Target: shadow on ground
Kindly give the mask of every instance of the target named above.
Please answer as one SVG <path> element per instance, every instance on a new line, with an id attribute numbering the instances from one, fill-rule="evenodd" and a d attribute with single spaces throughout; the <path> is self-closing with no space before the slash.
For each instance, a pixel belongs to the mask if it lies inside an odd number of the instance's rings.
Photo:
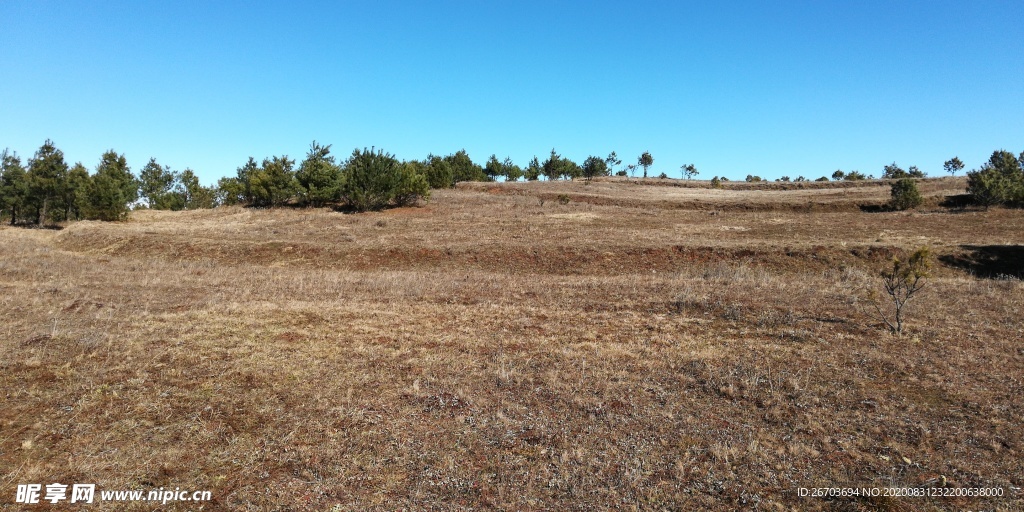
<path id="1" fill-rule="evenodd" d="M 1024 245 L 997 245 L 981 246 L 965 245 L 960 248 L 967 252 L 942 256 L 938 259 L 945 264 L 966 270 L 979 277 L 989 278 L 1013 277 L 1024 280 Z"/>

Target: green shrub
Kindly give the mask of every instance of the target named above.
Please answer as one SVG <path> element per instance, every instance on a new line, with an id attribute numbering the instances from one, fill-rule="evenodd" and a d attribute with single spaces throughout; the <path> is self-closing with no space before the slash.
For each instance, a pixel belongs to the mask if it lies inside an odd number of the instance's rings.
<path id="1" fill-rule="evenodd" d="M 424 173 L 430 188 L 442 189 L 443 188 L 451 188 L 455 183 L 454 173 L 450 163 L 442 157 L 431 154 L 427 158 Z"/>
<path id="2" fill-rule="evenodd" d="M 322 146 L 314 140 L 305 158 L 294 175 L 299 184 L 299 194 L 303 203 L 314 207 L 320 207 L 337 200 L 338 194 L 339 169 L 330 153 L 331 145 Z"/>
<path id="3" fill-rule="evenodd" d="M 922 204 L 923 200 L 921 195 L 914 180 L 909 178 L 902 178 L 891 184 L 891 195 L 890 206 L 896 210 L 904 210 L 916 208 Z"/>
<path id="4" fill-rule="evenodd" d="M 1020 161 L 1011 153 L 1000 150 L 993 153 L 988 161 L 978 170 L 968 172 L 967 191 L 975 203 L 986 208 L 999 204 L 1010 205 L 1024 205 L 1024 170 Z"/>
<path id="5" fill-rule="evenodd" d="M 429 187 L 426 177 L 403 165 L 393 155 L 385 153 L 381 150 L 365 149 L 361 151 L 356 149 L 346 163 L 342 171 L 339 188 L 342 199 L 346 205 L 357 211 L 378 210 L 392 205 L 401 206 L 415 203 L 420 198 L 429 198 Z"/>

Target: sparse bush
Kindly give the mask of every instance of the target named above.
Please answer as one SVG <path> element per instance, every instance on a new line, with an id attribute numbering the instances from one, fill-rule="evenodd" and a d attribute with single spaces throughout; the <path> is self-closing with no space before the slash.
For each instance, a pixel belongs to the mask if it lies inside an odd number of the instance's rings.
<path id="1" fill-rule="evenodd" d="M 882 179 L 901 179 L 909 177 L 908 173 L 894 162 L 893 163 L 885 166 L 883 170 Z"/>
<path id="2" fill-rule="evenodd" d="M 842 178 L 845 181 L 862 181 L 868 178 L 862 173 L 855 170 L 848 173 Z"/>
<path id="3" fill-rule="evenodd" d="M 764 179 L 759 176 L 751 175 L 748 174 L 745 179 L 748 182 L 762 182 L 763 180 Z"/>
<path id="4" fill-rule="evenodd" d="M 663 172 L 659 174 L 658 178 L 661 179 L 667 179 L 668 177 L 666 173 Z"/>
<path id="5" fill-rule="evenodd" d="M 819 182 L 825 182 L 830 181 L 828 177 L 823 176 L 818 178 L 814 181 Z"/>
<path id="6" fill-rule="evenodd" d="M 558 203 L 564 205 L 570 203 L 570 197 L 565 194 L 561 194 L 557 196 Z"/>
<path id="7" fill-rule="evenodd" d="M 716 176 L 711 179 L 711 187 L 714 188 L 722 188 L 722 180 L 717 176 Z"/>
<path id="8" fill-rule="evenodd" d="M 891 184 L 891 194 L 890 207 L 896 210 L 904 210 L 916 208 L 922 204 L 923 200 L 921 195 L 914 180 L 910 178 L 903 178 Z"/>
<path id="9" fill-rule="evenodd" d="M 889 317 L 882 309 L 876 293 L 872 291 L 869 297 L 877 312 L 893 334 L 902 335 L 904 326 L 904 310 L 907 302 L 917 294 L 924 286 L 923 279 L 927 278 L 931 265 L 931 256 L 928 247 L 922 247 L 913 253 L 906 262 L 894 257 L 892 269 L 882 271 L 883 287 L 891 302 L 894 313 L 891 322 Z"/>

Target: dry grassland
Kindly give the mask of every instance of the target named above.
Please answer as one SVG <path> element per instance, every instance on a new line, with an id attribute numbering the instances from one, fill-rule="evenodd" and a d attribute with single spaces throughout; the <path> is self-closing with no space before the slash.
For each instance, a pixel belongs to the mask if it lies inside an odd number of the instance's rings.
<path id="1" fill-rule="evenodd" d="M 931 180 L 923 190 L 930 206 L 908 213 L 860 211 L 887 198 L 887 186 L 770 190 L 739 184 L 721 191 L 618 181 L 469 186 L 436 193 L 427 206 L 364 214 L 302 209 L 135 212 L 127 223 L 76 222 L 59 231 L 0 227 L 0 508 L 11 507 L 17 483 L 96 483 L 99 489 L 182 488 L 213 491 L 203 510 L 600 510 L 1022 510 L 1024 506 L 1024 282 L 1024 211 L 955 211 L 936 206 L 944 196 L 963 192 L 962 180 Z M 938 256 L 934 276 L 909 310 L 910 334 L 891 337 L 866 299 L 891 258 L 925 244 Z M 908 487 L 940 485 L 1000 488 L 1003 498 L 802 498 L 799 487 Z M 154 505 L 106 503 L 81 510 L 153 510 Z M 199 505 L 178 503 L 166 510 L 197 510 Z"/>

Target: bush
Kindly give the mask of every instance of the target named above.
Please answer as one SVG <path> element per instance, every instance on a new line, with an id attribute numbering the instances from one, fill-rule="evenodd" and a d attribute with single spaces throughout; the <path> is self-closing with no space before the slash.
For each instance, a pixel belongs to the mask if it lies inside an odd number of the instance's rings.
<path id="1" fill-rule="evenodd" d="M 896 210 L 904 210 L 916 208 L 922 204 L 923 200 L 921 195 L 914 180 L 909 178 L 903 178 L 891 184 L 891 195 L 890 206 Z"/>
<path id="2" fill-rule="evenodd" d="M 986 208 L 997 204 L 1012 205 L 1024 205 L 1024 170 L 1020 161 L 1011 153 L 1000 150 L 993 153 L 988 161 L 979 170 L 968 172 L 967 193 L 971 195 L 975 203 Z"/>
<path id="3" fill-rule="evenodd" d="M 449 188 L 453 186 L 455 181 L 454 174 L 450 163 L 442 157 L 431 154 L 427 158 L 424 170 L 424 174 L 427 180 L 429 187 L 438 189 Z"/>
<path id="4" fill-rule="evenodd" d="M 320 207 L 337 200 L 338 192 L 338 181 L 339 169 L 330 153 L 331 145 L 322 146 L 313 140 L 309 151 L 296 172 L 295 176 L 300 186 L 299 193 L 302 200 L 305 204 L 315 207 Z"/>
<path id="5" fill-rule="evenodd" d="M 340 178 L 340 194 L 347 206 L 357 211 L 378 210 L 392 205 L 399 206 L 414 204 L 419 198 L 429 198 L 429 187 L 426 177 L 399 162 L 393 155 L 385 153 L 381 150 L 361 150 L 356 149 L 345 165 Z"/>
<path id="6" fill-rule="evenodd" d="M 722 183 L 721 179 L 717 176 L 716 176 L 711 179 L 711 187 L 714 188 L 722 188 Z"/>
<path id="7" fill-rule="evenodd" d="M 884 179 L 901 179 L 909 177 L 908 173 L 894 162 L 893 163 L 884 167 L 882 177 Z"/>

